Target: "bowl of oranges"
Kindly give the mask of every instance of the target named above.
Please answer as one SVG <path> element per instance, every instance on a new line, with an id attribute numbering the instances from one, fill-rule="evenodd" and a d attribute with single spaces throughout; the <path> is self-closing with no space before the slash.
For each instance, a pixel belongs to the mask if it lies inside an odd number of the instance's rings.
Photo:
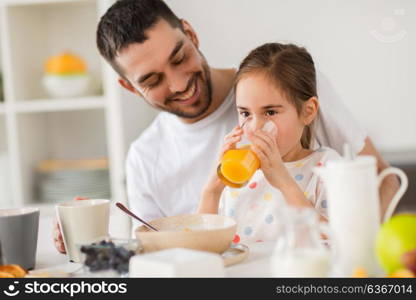
<path id="1" fill-rule="evenodd" d="M 77 97 L 85 95 L 89 90 L 90 77 L 88 73 L 86 64 L 82 58 L 69 52 L 65 52 L 58 55 L 50 57 L 46 62 L 44 67 L 45 69 L 45 73 L 43 79 L 43 85 L 50 96 L 54 98 L 60 98 Z"/>

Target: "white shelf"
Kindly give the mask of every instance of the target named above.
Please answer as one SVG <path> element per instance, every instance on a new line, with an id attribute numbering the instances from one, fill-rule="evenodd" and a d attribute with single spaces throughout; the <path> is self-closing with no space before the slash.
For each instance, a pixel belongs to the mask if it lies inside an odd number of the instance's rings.
<path id="1" fill-rule="evenodd" d="M 9 173 L 10 167 L 10 158 L 8 150 L 8 138 L 6 120 L 4 115 L 0 114 L 0 191 L 1 191 L 0 195 L 0 199 L 2 206 L 9 206 L 13 204 L 13 198 L 12 194 L 10 172 Z"/>
<path id="2" fill-rule="evenodd" d="M 11 79 L 6 86 L 7 97 L 12 101 L 17 101 L 21 99 L 45 99 L 49 98 L 42 82 L 45 70 L 45 63 L 49 58 L 65 52 L 69 52 L 81 57 L 86 63 L 91 80 L 87 95 L 101 95 L 102 77 L 102 61 L 96 48 L 95 40 L 96 28 L 98 21 L 98 4 L 102 0 L 92 1 L 51 1 L 23 2 L 18 6 L 14 1 L 4 6 L 4 18 L 3 22 L 4 30 L 3 46 L 4 50 L 4 76 Z M 26 49 L 30 44 L 30 52 Z"/>
<path id="3" fill-rule="evenodd" d="M 114 175 L 114 165 L 121 165 L 125 158 L 119 155 L 115 156 L 113 148 L 120 144 L 114 136 L 123 138 L 122 126 L 113 130 L 114 125 L 109 123 L 113 113 L 109 111 L 109 93 L 117 86 L 117 82 L 106 78 L 109 74 L 105 71 L 104 64 L 95 46 L 95 33 L 101 11 L 105 11 L 112 1 L 97 0 L 0 0 L 1 13 L 0 18 L 0 51 L 6 103 L 0 103 L 0 114 L 1 128 L 0 145 L 10 164 L 9 174 L 12 184 L 12 202 L 17 206 L 37 203 L 36 190 L 37 181 L 36 167 L 39 162 L 46 159 L 85 159 L 101 157 L 107 157 L 110 162 L 111 186 L 112 194 L 117 195 L 116 200 L 125 202 L 123 191 L 124 187 Z M 92 83 L 84 96 L 71 98 L 54 99 L 49 96 L 42 83 L 45 62 L 49 57 L 68 51 L 84 58 Z M 111 101 L 122 104 L 117 94 L 113 92 Z M 8 200 L 0 194 L 0 208 Z M 26 51 L 29 44 L 30 52 Z"/>
<path id="4" fill-rule="evenodd" d="M 94 2 L 94 0 L 3 0 L 4 4 L 8 6 L 14 6 L 31 5 L 60 4 L 82 2 Z"/>
<path id="5" fill-rule="evenodd" d="M 21 113 L 31 113 L 44 112 L 65 111 L 84 110 L 95 109 L 101 109 L 105 108 L 106 101 L 105 97 L 88 97 L 86 98 L 60 99 L 51 100 L 49 99 L 27 100 L 21 101 L 16 101 L 15 108 L 16 112 Z"/>
<path id="6" fill-rule="evenodd" d="M 5 152 L 7 152 L 7 132 L 6 128 L 5 115 L 0 114 L 0 153 Z M 1 112 L 1 107 L 0 110 Z M 1 165 L 0 167 L 1 169 Z"/>
<path id="7" fill-rule="evenodd" d="M 125 177 L 125 159 L 129 145 L 150 123 L 157 112 L 136 96 L 121 89 L 117 81 L 117 76 L 111 68 L 100 56 L 95 44 L 95 33 L 99 18 L 114 1 L 106 0 L 0 0 L 0 54 L 5 93 L 5 102 L 0 102 L 0 163 L 0 168 L 0 178 L 7 178 L 0 183 L 0 208 L 8 206 L 18 207 L 27 205 L 43 207 L 50 205 L 39 203 L 35 192 L 37 183 L 36 166 L 40 161 L 50 159 L 71 159 L 108 158 L 112 199 L 126 204 Z M 67 99 L 50 99 L 43 86 L 44 63 L 47 58 L 66 50 L 70 50 L 81 57 L 86 61 L 93 83 L 87 96 Z M 120 238 L 125 231 L 130 236 L 129 219 L 121 214 L 124 221 L 125 228 L 120 227 Z M 9 193 L 4 187 L 10 188 Z"/>
<path id="8" fill-rule="evenodd" d="M 17 133 L 19 149 L 19 160 L 22 164 L 20 179 L 25 188 L 22 190 L 24 203 L 35 203 L 37 198 L 36 191 L 39 175 L 37 171 L 37 166 L 41 161 L 53 159 L 64 160 L 95 159 L 108 157 L 108 149 L 110 146 L 106 134 L 106 120 L 104 110 L 85 110 L 81 111 L 68 111 L 48 112 L 32 114 L 21 114 L 16 117 L 17 127 Z M 70 198 L 77 195 L 67 195 Z"/>

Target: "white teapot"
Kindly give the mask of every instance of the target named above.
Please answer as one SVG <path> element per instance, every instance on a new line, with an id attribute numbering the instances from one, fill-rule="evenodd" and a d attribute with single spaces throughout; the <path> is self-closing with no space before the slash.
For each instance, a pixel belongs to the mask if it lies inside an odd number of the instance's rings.
<path id="1" fill-rule="evenodd" d="M 357 268 L 361 267 L 367 270 L 369 276 L 381 276 L 382 272 L 377 262 L 374 247 L 376 237 L 380 227 L 380 210 L 379 187 L 383 179 L 390 174 L 396 174 L 401 179 L 401 185 L 392 200 L 387 210 L 384 221 L 389 219 L 408 186 L 408 179 L 404 172 L 397 168 L 389 167 L 377 175 L 376 159 L 372 156 L 359 156 L 353 159 L 342 159 L 328 162 L 325 166 L 319 167 L 314 170 L 323 180 L 327 197 L 329 223 L 332 246 L 335 251 L 332 276 L 350 277 Z"/>

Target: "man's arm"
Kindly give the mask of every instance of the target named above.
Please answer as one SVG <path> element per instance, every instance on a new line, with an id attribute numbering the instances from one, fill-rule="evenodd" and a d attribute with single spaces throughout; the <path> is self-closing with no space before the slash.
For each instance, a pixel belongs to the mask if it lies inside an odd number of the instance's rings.
<path id="1" fill-rule="evenodd" d="M 380 188 L 380 199 L 381 217 L 382 221 L 389 205 L 395 193 L 398 191 L 400 184 L 399 180 L 397 176 L 393 174 L 386 177 L 383 181 Z M 365 144 L 363 150 L 358 154 L 363 155 L 371 155 L 376 157 L 377 161 L 377 172 L 379 173 L 390 166 L 388 162 L 385 161 L 374 145 L 368 136 L 365 140 Z"/>

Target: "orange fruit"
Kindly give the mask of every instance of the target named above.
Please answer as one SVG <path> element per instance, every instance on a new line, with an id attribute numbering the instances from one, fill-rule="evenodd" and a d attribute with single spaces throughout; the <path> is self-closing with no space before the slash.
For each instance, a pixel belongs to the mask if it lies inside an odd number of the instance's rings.
<path id="1" fill-rule="evenodd" d="M 366 278 L 368 277 L 368 273 L 366 269 L 362 267 L 358 267 L 356 268 L 355 268 L 353 273 L 352 276 L 352 277 L 357 278 Z"/>
<path id="2" fill-rule="evenodd" d="M 85 62 L 79 57 L 73 54 L 67 52 L 62 54 L 50 57 L 45 64 L 45 72 L 49 74 L 54 74 L 69 75 L 74 74 L 85 73 L 87 69 Z"/>
<path id="3" fill-rule="evenodd" d="M 407 269 L 399 269 L 389 275 L 388 277 L 391 278 L 414 278 L 415 276 L 415 274 L 409 270 Z"/>

